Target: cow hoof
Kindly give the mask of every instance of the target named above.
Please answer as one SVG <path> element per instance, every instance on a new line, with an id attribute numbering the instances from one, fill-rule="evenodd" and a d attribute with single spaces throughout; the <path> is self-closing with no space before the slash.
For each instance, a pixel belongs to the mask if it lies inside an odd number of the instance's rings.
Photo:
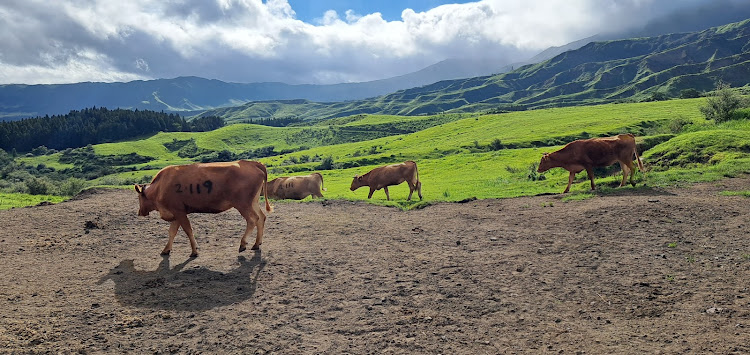
<path id="1" fill-rule="evenodd" d="M 192 253 L 190 256 L 190 258 L 194 258 L 198 257 L 198 253 Z"/>
<path id="2" fill-rule="evenodd" d="M 259 250 L 260 246 L 259 245 L 255 245 L 250 249 L 253 250 Z"/>
<path id="3" fill-rule="evenodd" d="M 239 249 L 238 253 L 239 251 L 240 253 L 246 250 L 246 247 L 244 246 L 240 246 Z"/>
<path id="4" fill-rule="evenodd" d="M 163 256 L 168 256 L 170 255 L 170 251 L 163 251 L 159 254 Z"/>

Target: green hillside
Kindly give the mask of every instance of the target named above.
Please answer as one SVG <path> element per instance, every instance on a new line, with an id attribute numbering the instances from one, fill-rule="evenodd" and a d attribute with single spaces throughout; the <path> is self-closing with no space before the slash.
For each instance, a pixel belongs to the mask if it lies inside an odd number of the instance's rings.
<path id="1" fill-rule="evenodd" d="M 591 43 L 579 49 L 565 52 L 547 61 L 522 67 L 501 75 L 444 81 L 420 87 L 403 90 L 371 99 L 325 104 L 299 100 L 292 102 L 257 102 L 230 108 L 207 111 L 201 115 L 218 115 L 230 122 L 268 117 L 286 117 L 290 115 L 304 119 L 324 119 L 362 114 L 420 115 L 447 112 L 495 112 L 590 104 L 645 101 L 660 96 L 676 98 L 686 89 L 711 91 L 719 79 L 735 87 L 747 86 L 750 81 L 750 20 L 697 32 Z"/>
<path id="2" fill-rule="evenodd" d="M 276 155 L 257 159 L 268 165 L 270 177 L 321 172 L 328 190 L 324 196 L 333 199 L 366 199 L 368 190 L 349 191 L 352 175 L 365 173 L 375 166 L 407 160 L 417 160 L 426 203 L 437 201 L 459 201 L 469 198 L 499 198 L 561 192 L 567 182 L 567 171 L 554 169 L 539 177 L 534 168 L 542 153 L 552 151 L 575 139 L 630 132 L 636 134 L 644 162 L 650 170 L 646 181 L 639 173 L 639 187 L 710 180 L 750 172 L 750 123 L 746 120 L 716 124 L 703 118 L 698 108 L 706 102 L 704 98 L 667 101 L 543 109 L 499 114 L 440 115 L 412 117 L 357 115 L 300 127 L 270 127 L 248 124 L 234 124 L 214 131 L 190 133 L 183 132 L 161 133 L 141 140 L 93 145 L 96 156 L 125 156 L 133 153 L 148 158 L 147 162 L 111 167 L 119 170 L 90 181 L 89 185 L 125 185 L 146 181 L 165 165 L 199 161 L 204 155 L 181 157 L 174 142 L 191 142 L 203 154 L 215 154 L 219 151 L 241 154 L 272 146 Z M 31 167 L 42 164 L 48 169 L 65 169 L 72 165 L 59 162 L 64 153 L 58 152 L 50 155 L 16 158 Z M 619 183 L 615 168 L 598 170 L 597 184 L 605 191 Z M 417 207 L 419 202 L 406 203 L 407 185 L 391 188 L 392 205 Z M 580 174 L 573 193 L 588 191 L 585 174 Z M 388 132 L 392 134 L 370 140 L 372 132 Z M 374 200 L 384 204 L 384 194 L 380 191 L 374 195 Z"/>

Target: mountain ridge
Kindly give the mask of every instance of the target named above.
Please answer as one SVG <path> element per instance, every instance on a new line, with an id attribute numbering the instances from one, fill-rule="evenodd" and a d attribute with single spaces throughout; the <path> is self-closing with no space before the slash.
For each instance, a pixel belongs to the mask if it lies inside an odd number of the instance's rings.
<path id="1" fill-rule="evenodd" d="M 502 73 L 507 63 L 499 59 L 449 59 L 434 64 L 415 72 L 390 78 L 358 83 L 320 84 L 288 84 L 277 82 L 243 83 L 227 82 L 193 76 L 185 76 L 169 79 L 137 80 L 126 82 L 87 82 L 67 84 L 0 84 L 0 121 L 66 113 L 71 110 L 94 106 L 116 108 L 160 110 L 190 114 L 197 111 L 233 106 L 252 101 L 285 100 L 303 99 L 320 102 L 338 102 L 375 97 L 406 88 L 424 85 L 441 80 L 468 77 L 484 72 Z"/>
<path id="2" fill-rule="evenodd" d="M 280 107 L 287 116 L 291 112 L 305 119 L 324 119 L 364 113 L 370 114 L 415 115 L 448 112 L 464 112 L 513 110 L 615 102 L 622 100 L 641 101 L 649 99 L 658 93 L 671 97 L 679 96 L 681 90 L 711 91 L 719 80 L 736 87 L 750 84 L 750 19 L 742 21 L 697 32 L 669 34 L 659 36 L 591 42 L 578 49 L 564 52 L 548 60 L 496 75 L 444 81 L 399 91 L 370 99 L 330 104 L 322 109 L 317 105 Z M 220 115 L 229 121 L 259 117 L 256 105 L 249 104 L 225 110 L 220 114 L 209 110 L 204 115 Z M 275 116 L 276 112 L 267 109 L 261 114 Z"/>

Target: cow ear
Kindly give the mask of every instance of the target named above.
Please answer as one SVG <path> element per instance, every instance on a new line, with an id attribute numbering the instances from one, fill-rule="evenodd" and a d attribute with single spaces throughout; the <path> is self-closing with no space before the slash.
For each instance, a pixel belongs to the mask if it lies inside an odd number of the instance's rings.
<path id="1" fill-rule="evenodd" d="M 134 186 L 134 190 L 138 193 L 142 193 L 142 187 L 140 185 L 136 184 Z"/>

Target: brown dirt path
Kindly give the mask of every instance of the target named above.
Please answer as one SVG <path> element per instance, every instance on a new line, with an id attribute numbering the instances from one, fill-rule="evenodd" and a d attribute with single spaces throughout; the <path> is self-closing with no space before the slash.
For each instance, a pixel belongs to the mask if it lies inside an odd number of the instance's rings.
<path id="1" fill-rule="evenodd" d="M 216 215 L 191 215 L 201 257 L 189 259 L 190 248 L 183 233 L 178 236 L 170 258 L 158 256 L 166 241 L 168 224 L 155 216 L 137 217 L 137 197 L 133 191 L 99 190 L 61 204 L 0 211 L 0 352 L 21 353 L 51 352 L 254 353 L 411 353 L 474 354 L 562 352 L 567 353 L 750 353 L 750 199 L 718 195 L 721 190 L 748 190 L 750 179 L 742 178 L 678 189 L 620 190 L 615 194 L 582 201 L 561 202 L 559 195 L 439 204 L 411 212 L 353 202 L 274 203 L 276 211 L 268 217 L 266 238 L 260 252 L 237 253 L 244 221 L 235 210 Z"/>

